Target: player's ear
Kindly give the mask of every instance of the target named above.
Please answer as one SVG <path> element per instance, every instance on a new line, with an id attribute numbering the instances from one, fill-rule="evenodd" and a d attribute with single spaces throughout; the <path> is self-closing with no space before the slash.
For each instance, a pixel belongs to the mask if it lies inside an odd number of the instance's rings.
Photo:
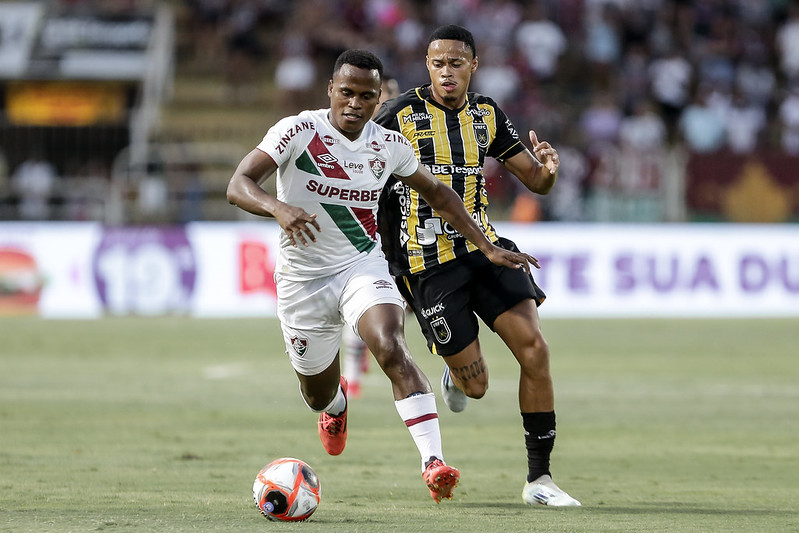
<path id="1" fill-rule="evenodd" d="M 327 93 L 329 98 L 332 97 L 333 93 L 333 79 L 329 80 L 328 89 Z"/>
<path id="2" fill-rule="evenodd" d="M 478 66 L 478 58 L 476 55 L 472 60 L 471 73 L 474 73 L 476 70 Z"/>

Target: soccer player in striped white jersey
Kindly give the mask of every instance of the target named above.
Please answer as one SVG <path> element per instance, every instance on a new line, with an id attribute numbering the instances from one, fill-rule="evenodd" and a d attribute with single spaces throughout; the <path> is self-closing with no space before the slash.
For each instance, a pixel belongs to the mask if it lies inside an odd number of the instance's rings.
<path id="1" fill-rule="evenodd" d="M 537 307 L 547 297 L 529 273 L 494 267 L 470 242 L 442 223 L 436 209 L 402 183 L 388 183 L 380 202 L 379 225 L 390 270 L 414 313 L 431 350 L 444 359 L 445 366 L 441 381 L 444 403 L 454 412 L 464 411 L 468 398 L 481 399 L 488 389 L 488 366 L 480 345 L 478 317 L 502 339 L 520 365 L 519 403 L 528 467 L 521 498 L 531 506 L 576 507 L 581 503 L 556 485 L 550 473 L 550 459 L 556 435 L 555 403 L 549 349 L 541 329 Z M 513 250 L 516 244 L 499 236 L 489 221 L 487 208 L 489 200 L 483 173 L 486 156 L 496 159 L 532 193 L 547 194 L 556 183 L 559 166 L 559 152 L 546 141 L 539 141 L 535 131 L 529 131 L 532 152 L 524 145 L 508 117 L 490 97 L 469 91 L 470 80 L 479 63 L 473 34 L 462 26 L 446 25 L 436 29 L 429 38 L 426 61 L 431 83 L 414 88 L 383 104 L 373 120 L 404 135 L 411 142 L 422 164 L 460 195 L 463 204 L 485 230 L 489 239 Z"/>
<path id="2" fill-rule="evenodd" d="M 404 337 L 404 302 L 390 274 L 381 249 L 376 224 L 377 203 L 383 187 L 391 174 L 418 192 L 444 218 L 498 266 L 526 270 L 538 261 L 526 254 L 506 250 L 491 243 L 466 210 L 458 195 L 419 164 L 407 139 L 370 121 L 379 98 L 383 71 L 381 61 L 368 51 L 348 50 L 337 59 L 328 88 L 331 108 L 307 111 L 283 119 L 270 128 L 260 144 L 242 159 L 230 180 L 226 196 L 231 203 L 252 214 L 274 217 L 282 229 L 275 275 L 278 302 L 277 310 L 289 359 L 299 380 L 301 395 L 310 409 L 319 413 L 318 432 L 328 454 L 337 455 L 344 451 L 347 434 L 347 383 L 340 373 L 339 350 L 343 326 L 355 329 L 392 383 L 396 409 L 410 432 L 421 456 L 423 478 L 435 502 L 450 498 L 461 474 L 444 462 L 435 398 L 428 380 L 412 358 Z M 260 185 L 277 170 L 277 196 L 268 194 Z"/>

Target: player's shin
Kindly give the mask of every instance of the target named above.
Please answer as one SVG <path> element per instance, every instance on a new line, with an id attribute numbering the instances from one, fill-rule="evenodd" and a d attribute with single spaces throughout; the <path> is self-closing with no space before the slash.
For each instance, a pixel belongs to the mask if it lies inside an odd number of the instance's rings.
<path id="1" fill-rule="evenodd" d="M 395 401 L 396 408 L 400 416 L 405 423 L 420 453 L 422 462 L 422 470 L 433 457 L 444 461 L 439 423 L 434 393 L 422 394 L 417 393 L 401 400 Z"/>

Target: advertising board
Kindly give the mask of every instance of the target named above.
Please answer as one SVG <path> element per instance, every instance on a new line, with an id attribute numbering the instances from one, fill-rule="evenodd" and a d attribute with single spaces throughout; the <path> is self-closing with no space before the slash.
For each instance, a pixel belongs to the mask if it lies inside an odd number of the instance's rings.
<path id="1" fill-rule="evenodd" d="M 273 278 L 280 228 L 273 221 L 257 222 L 193 223 L 184 226 L 107 228 L 91 223 L 0 223 L 0 314 L 36 314 L 43 317 L 88 318 L 105 316 L 152 316 L 173 314 L 200 317 L 253 317 L 274 315 L 276 294 Z M 497 224 L 498 232 L 538 259 L 542 267 L 533 274 L 549 297 L 539 310 L 543 317 L 799 317 L 799 225 L 691 224 L 680 225 L 542 224 Z"/>

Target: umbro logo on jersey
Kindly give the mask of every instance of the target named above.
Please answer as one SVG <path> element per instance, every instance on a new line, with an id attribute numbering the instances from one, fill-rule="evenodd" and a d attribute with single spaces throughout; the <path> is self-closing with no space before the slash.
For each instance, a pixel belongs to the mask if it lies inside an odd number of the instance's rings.
<path id="1" fill-rule="evenodd" d="M 391 282 L 386 280 L 378 280 L 374 282 L 374 284 L 377 289 L 389 289 L 393 286 Z"/>
<path id="2" fill-rule="evenodd" d="M 334 164 L 339 160 L 331 154 L 327 153 L 323 153 L 315 155 L 317 163 L 320 167 L 332 170 L 338 168 Z"/>
<path id="3" fill-rule="evenodd" d="M 334 163 L 339 160 L 334 156 L 331 154 L 327 153 L 323 153 L 316 156 L 317 160 L 329 164 Z"/>

